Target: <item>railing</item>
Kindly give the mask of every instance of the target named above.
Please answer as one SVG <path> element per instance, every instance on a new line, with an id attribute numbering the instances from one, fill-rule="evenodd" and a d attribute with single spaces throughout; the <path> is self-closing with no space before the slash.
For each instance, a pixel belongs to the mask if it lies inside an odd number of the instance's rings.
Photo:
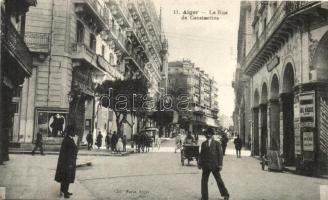
<path id="1" fill-rule="evenodd" d="M 27 32 L 25 32 L 25 36 L 24 39 L 26 44 L 30 50 L 30 51 L 41 52 L 49 52 L 49 34 L 47 33 L 28 32 Z"/>
<path id="2" fill-rule="evenodd" d="M 84 56 L 89 56 L 89 58 L 91 58 L 96 55 L 96 52 L 85 44 L 81 43 L 73 43 L 71 47 L 72 52 L 82 53 L 87 54 Z"/>
<path id="3" fill-rule="evenodd" d="M 27 46 L 24 41 L 24 40 L 11 23 L 12 22 L 5 22 L 5 20 L 2 16 L 1 30 L 4 32 L 1 35 L 1 39 L 4 45 L 6 45 L 8 49 L 12 52 L 19 61 L 27 71 L 30 75 L 32 72 L 32 58 L 29 50 Z"/>
<path id="4" fill-rule="evenodd" d="M 82 2 L 84 2 L 88 4 L 92 9 L 93 11 L 94 9 L 95 14 L 100 17 L 103 22 L 107 25 L 109 17 L 109 12 L 107 8 L 102 6 L 99 1 L 100 0 L 83 0 Z M 81 2 L 81 1 L 82 0 L 78 0 L 77 2 Z"/>
<path id="5" fill-rule="evenodd" d="M 121 11 L 127 20 L 130 24 L 132 23 L 132 19 L 130 15 L 130 13 L 128 9 L 127 4 L 125 4 L 125 1 L 121 0 L 115 0 L 117 5 L 120 7 L 118 8 L 122 10 Z"/>
<path id="6" fill-rule="evenodd" d="M 286 4 L 286 11 L 288 15 L 293 14 L 298 11 L 309 5 L 317 3 L 318 1 L 317 2 L 309 1 L 290 1 L 292 2 L 287 1 Z"/>
<path id="7" fill-rule="evenodd" d="M 140 12 L 139 7 L 138 7 L 134 4 L 137 2 L 130 1 L 130 5 L 132 5 L 132 6 L 135 10 L 138 15 L 143 28 L 144 28 L 146 37 L 147 37 L 151 45 L 149 45 L 154 47 L 155 50 L 154 44 L 155 42 L 153 38 L 153 37 L 150 36 L 148 29 L 147 24 L 144 19 L 141 13 Z M 159 65 L 161 65 L 161 58 L 158 53 L 158 51 L 155 51 L 154 54 L 156 55 L 158 62 Z M 143 41 L 143 42 L 145 41 L 141 38 L 140 37 L 141 41 Z M 145 43 L 146 48 L 148 49 L 147 45 Z"/>
<path id="8" fill-rule="evenodd" d="M 287 1 L 283 1 L 285 2 L 281 2 L 274 14 L 271 18 L 266 28 L 261 34 L 247 55 L 242 62 L 246 69 L 247 70 L 249 66 L 252 61 L 256 56 L 258 54 L 259 50 L 263 48 L 263 47 L 267 41 L 267 39 L 271 37 L 273 33 L 280 25 L 285 19 L 287 17 L 291 15 L 309 5 L 317 3 L 318 2 L 296 1 L 298 2 Z"/>

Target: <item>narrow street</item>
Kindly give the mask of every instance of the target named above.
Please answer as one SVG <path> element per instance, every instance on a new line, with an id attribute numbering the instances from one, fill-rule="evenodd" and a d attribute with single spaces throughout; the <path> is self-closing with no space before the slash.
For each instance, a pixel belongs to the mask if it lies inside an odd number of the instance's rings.
<path id="1" fill-rule="evenodd" d="M 165 142 L 161 148 L 170 150 L 170 152 L 156 152 L 133 154 L 123 157 L 97 156 L 78 156 L 78 163 L 92 161 L 92 167 L 78 168 L 75 183 L 71 185 L 70 190 L 73 194 L 72 199 L 142 199 L 148 200 L 152 199 L 167 200 L 201 199 L 200 190 L 201 171 L 197 168 L 195 160 L 188 166 L 181 166 L 180 153 L 173 153 L 174 139 Z M 313 200 L 320 199 L 319 185 L 328 185 L 328 180 L 319 178 L 308 177 L 285 173 L 262 171 L 258 160 L 247 155 L 238 160 L 233 154 L 232 141 L 230 141 L 228 154 L 224 159 L 224 164 L 222 176 L 230 193 L 231 199 L 242 200 L 253 200 L 257 199 L 278 200 L 290 199 L 301 200 Z M 58 156 L 54 155 L 39 156 L 21 155 L 11 155 L 11 160 L 0 168 L 0 186 L 6 186 L 7 199 L 60 199 L 59 192 L 59 184 L 54 181 L 55 170 Z M 209 186 L 210 199 L 221 199 L 214 178 L 210 175 Z M 243 151 L 242 156 L 248 153 Z"/>

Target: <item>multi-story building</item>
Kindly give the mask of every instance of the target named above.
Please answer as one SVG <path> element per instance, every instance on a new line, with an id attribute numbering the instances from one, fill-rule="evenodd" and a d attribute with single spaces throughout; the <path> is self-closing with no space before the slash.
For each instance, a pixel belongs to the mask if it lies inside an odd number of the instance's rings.
<path id="1" fill-rule="evenodd" d="M 61 141 L 63 133 L 67 124 L 74 124 L 81 140 L 85 141 L 85 135 L 89 132 L 94 132 L 94 138 L 99 131 L 106 132 L 110 130 L 116 131 L 115 115 L 111 109 L 103 108 L 99 103 L 100 98 L 95 92 L 95 87 L 105 80 L 128 79 L 144 76 L 151 84 L 150 94 L 157 95 L 159 91 L 158 86 L 161 79 L 161 71 L 166 53 L 164 49 L 166 42 L 162 38 L 159 26 L 159 20 L 150 1 L 85 0 L 69 0 L 59 1 L 40 0 L 36 8 L 31 9 L 27 16 L 25 41 L 33 54 L 33 76 L 25 81 L 22 88 L 22 94 L 18 101 L 21 109 L 17 112 L 18 121 L 14 123 L 15 130 L 11 141 L 20 144 L 31 144 L 35 138 L 35 134 L 39 131 L 43 134 L 46 145 L 57 144 Z M 124 132 L 129 139 L 135 127 L 124 125 Z"/>
<path id="2" fill-rule="evenodd" d="M 184 129 L 189 131 L 201 133 L 204 128 L 209 127 L 218 127 L 218 103 L 217 99 L 218 95 L 218 91 L 215 80 L 198 67 L 195 67 L 195 64 L 188 60 L 179 61 L 169 62 L 168 77 L 169 82 L 168 93 L 175 93 L 171 96 L 186 95 L 190 98 L 189 99 L 190 111 L 181 113 L 179 113 L 180 117 L 180 123 Z"/>
<path id="3" fill-rule="evenodd" d="M 12 123 L 18 120 L 16 113 L 20 110 L 20 106 L 17 99 L 21 96 L 20 88 L 24 81 L 24 79 L 30 77 L 33 71 L 32 58 L 30 51 L 24 41 L 26 17 L 26 14 L 31 6 L 36 6 L 37 2 L 36 0 L 25 0 L 21 1 L 5 0 L 0 2 L 1 10 L 1 55 L 0 78 L 0 163 L 9 159 L 8 152 L 9 142 L 13 137 L 13 133 L 16 127 Z"/>
<path id="4" fill-rule="evenodd" d="M 328 28 L 326 19 L 328 4 L 324 2 L 298 1 L 255 1 L 253 2 L 241 2 L 241 12 L 238 42 L 238 65 L 234 84 L 236 95 L 236 107 L 234 115 L 235 124 L 248 124 L 252 127 L 244 128 L 250 131 L 253 155 L 262 155 L 272 151 L 279 152 L 284 158 L 287 165 L 296 165 L 297 170 L 317 173 L 327 173 L 328 169 L 327 126 L 327 90 L 328 86 L 327 77 L 328 72 L 326 55 L 327 49 Z"/>

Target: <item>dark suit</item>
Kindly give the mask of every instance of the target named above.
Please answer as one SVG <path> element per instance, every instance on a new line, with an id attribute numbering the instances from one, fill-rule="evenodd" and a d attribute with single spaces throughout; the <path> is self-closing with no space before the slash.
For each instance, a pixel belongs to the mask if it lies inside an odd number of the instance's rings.
<path id="1" fill-rule="evenodd" d="M 43 143 L 42 135 L 39 131 L 37 134 L 36 143 L 35 141 L 35 146 L 32 152 L 32 155 L 34 155 L 34 154 L 38 147 L 39 149 L 40 147 L 40 152 L 43 156 L 44 152 L 43 154 L 43 145 L 42 147 Z"/>
<path id="2" fill-rule="evenodd" d="M 61 183 L 61 191 L 65 193 L 66 192 L 68 192 L 69 183 L 74 183 L 76 170 L 77 149 L 77 147 L 73 139 L 74 138 L 68 137 L 70 136 L 65 136 L 62 143 L 59 155 L 55 177 L 56 181 Z"/>
<path id="3" fill-rule="evenodd" d="M 210 146 L 208 141 L 203 142 L 201 146 L 201 151 L 199 157 L 199 165 L 202 169 L 202 176 L 201 187 L 202 199 L 204 200 L 208 200 L 208 179 L 211 172 L 215 178 L 216 181 L 222 197 L 223 196 L 229 195 L 220 174 L 220 170 L 219 166 L 223 167 L 222 166 L 223 158 L 223 154 L 222 150 L 221 145 L 219 142 L 212 139 Z"/>

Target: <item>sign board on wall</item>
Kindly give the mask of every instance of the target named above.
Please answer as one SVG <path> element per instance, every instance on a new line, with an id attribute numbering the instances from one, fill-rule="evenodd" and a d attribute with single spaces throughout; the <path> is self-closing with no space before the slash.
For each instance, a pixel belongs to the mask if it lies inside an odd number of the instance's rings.
<path id="1" fill-rule="evenodd" d="M 313 139 L 314 135 L 313 132 L 303 132 L 303 150 L 306 151 L 314 151 L 314 137 Z"/>
<path id="2" fill-rule="evenodd" d="M 315 93 L 314 91 L 310 91 L 312 92 L 303 93 L 299 95 L 299 109 L 301 121 L 301 127 L 315 127 Z"/>
<path id="3" fill-rule="evenodd" d="M 294 100 L 294 129 L 295 137 L 295 153 L 296 155 L 300 155 L 301 153 L 301 140 L 300 123 L 300 108 L 299 99 L 299 95 L 295 95 Z"/>

